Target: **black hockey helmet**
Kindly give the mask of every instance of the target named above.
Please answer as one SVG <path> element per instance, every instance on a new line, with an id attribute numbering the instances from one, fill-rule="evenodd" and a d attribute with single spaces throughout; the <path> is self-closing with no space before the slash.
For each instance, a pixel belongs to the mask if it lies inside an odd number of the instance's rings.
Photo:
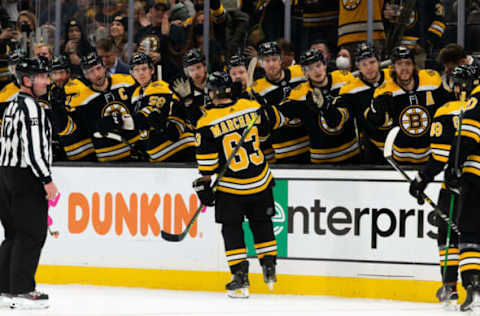
<path id="1" fill-rule="evenodd" d="M 20 49 L 16 49 L 14 50 L 10 50 L 8 54 L 8 62 L 10 65 L 14 65 L 17 64 L 24 55 Z"/>
<path id="2" fill-rule="evenodd" d="M 281 55 L 281 51 L 280 47 L 277 42 L 265 42 L 267 43 L 263 43 L 259 46 L 258 53 L 260 58 L 271 56 Z"/>
<path id="3" fill-rule="evenodd" d="M 84 73 L 88 71 L 90 68 L 99 64 L 101 64 L 103 67 L 103 61 L 99 55 L 95 52 L 92 52 L 87 55 L 82 57 L 80 65 L 82 70 Z"/>
<path id="4" fill-rule="evenodd" d="M 394 63 L 401 59 L 411 59 L 415 65 L 415 56 L 413 51 L 408 48 L 404 46 L 398 46 L 393 49 L 391 53 L 390 58 L 393 64 Z"/>
<path id="5" fill-rule="evenodd" d="M 153 63 L 150 57 L 147 55 L 143 53 L 135 53 L 130 60 L 129 65 L 130 66 L 130 70 L 132 70 L 134 66 L 145 64 L 148 64 L 149 68 L 153 68 Z"/>
<path id="6" fill-rule="evenodd" d="M 247 62 L 245 57 L 241 55 L 233 55 L 230 59 L 227 65 L 227 70 L 229 71 L 232 67 L 243 66 L 247 67 Z"/>
<path id="7" fill-rule="evenodd" d="M 212 91 L 214 94 L 214 98 L 232 98 L 232 85 L 233 85 L 231 77 L 227 73 L 223 72 L 215 71 L 217 72 L 212 73 L 208 78 L 206 87 L 208 92 Z"/>
<path id="8" fill-rule="evenodd" d="M 363 42 L 357 45 L 355 57 L 356 57 L 356 62 L 360 62 L 361 60 L 373 57 L 375 57 L 378 61 L 379 59 L 378 53 L 375 47 L 367 42 Z"/>
<path id="9" fill-rule="evenodd" d="M 300 63 L 302 67 L 310 65 L 319 61 L 320 61 L 324 64 L 326 64 L 323 54 L 318 50 L 316 49 L 311 49 L 304 53 L 300 58 Z"/>
<path id="10" fill-rule="evenodd" d="M 474 63 L 468 65 L 461 65 L 456 67 L 450 76 L 451 80 L 452 80 L 453 86 L 459 86 L 461 90 L 470 93 L 476 86 L 480 84 L 479 78 L 480 76 L 480 69 L 478 65 Z"/>
<path id="11" fill-rule="evenodd" d="M 15 74 L 19 85 L 23 85 L 23 78 L 26 76 L 31 77 L 37 74 L 46 73 L 50 72 L 48 60 L 44 57 L 33 58 L 29 58 L 21 57 L 16 65 L 16 69 Z"/>
<path id="12" fill-rule="evenodd" d="M 58 55 L 60 56 L 55 56 L 52 58 L 51 65 L 51 69 L 52 71 L 57 70 L 70 70 L 70 65 L 68 60 L 66 56 L 62 55 Z"/>
<path id="13" fill-rule="evenodd" d="M 195 48 L 190 50 L 184 55 L 183 64 L 184 68 L 188 68 L 187 67 L 198 63 L 202 63 L 205 64 L 206 59 L 204 54 L 197 48 Z"/>

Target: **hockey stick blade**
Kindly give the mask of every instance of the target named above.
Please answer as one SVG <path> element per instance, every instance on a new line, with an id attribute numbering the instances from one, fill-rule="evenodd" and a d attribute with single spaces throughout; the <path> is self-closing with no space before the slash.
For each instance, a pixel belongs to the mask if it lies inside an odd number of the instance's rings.
<path id="1" fill-rule="evenodd" d="M 166 232 L 163 230 L 161 231 L 161 235 L 164 240 L 172 242 L 179 242 L 183 240 L 189 232 L 190 228 L 194 223 L 199 215 L 199 214 L 207 207 L 202 204 L 200 204 L 200 205 L 197 209 L 192 217 L 192 218 L 183 232 L 179 234 L 174 234 Z"/>
<path id="2" fill-rule="evenodd" d="M 393 145 L 396 137 L 400 130 L 400 128 L 401 127 L 397 126 L 393 128 L 392 128 L 388 134 L 385 141 L 384 145 L 384 149 L 383 153 L 385 158 L 388 159 L 388 157 L 392 157 L 393 155 Z"/>

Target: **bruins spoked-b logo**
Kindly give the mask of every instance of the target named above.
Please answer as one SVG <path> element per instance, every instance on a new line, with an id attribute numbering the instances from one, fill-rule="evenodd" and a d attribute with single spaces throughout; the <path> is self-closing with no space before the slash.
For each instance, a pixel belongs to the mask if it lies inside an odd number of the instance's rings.
<path id="1" fill-rule="evenodd" d="M 431 119 L 429 112 L 422 106 L 418 105 L 411 105 L 406 108 L 401 112 L 400 117 L 400 126 L 403 131 L 408 135 L 415 137 L 419 137 L 423 135 L 430 129 Z"/>
<path id="2" fill-rule="evenodd" d="M 130 114 L 129 110 L 128 109 L 122 102 L 116 101 L 112 101 L 107 104 L 102 110 L 101 116 L 104 117 L 112 115 L 115 112 L 122 115 L 125 114 Z"/>
<path id="3" fill-rule="evenodd" d="M 362 0 L 342 0 L 343 5 L 346 10 L 354 10 L 360 5 L 361 1 Z"/>

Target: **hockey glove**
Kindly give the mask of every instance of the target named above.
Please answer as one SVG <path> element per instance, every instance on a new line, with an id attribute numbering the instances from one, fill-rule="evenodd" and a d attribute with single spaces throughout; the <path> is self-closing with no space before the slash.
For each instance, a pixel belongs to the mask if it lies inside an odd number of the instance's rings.
<path id="1" fill-rule="evenodd" d="M 150 127 L 157 131 L 157 132 L 162 133 L 165 131 L 167 124 L 168 120 L 166 116 L 160 111 L 158 110 L 154 110 L 156 111 L 151 112 L 147 118 L 148 123 Z"/>
<path id="2" fill-rule="evenodd" d="M 116 112 L 111 113 L 113 114 L 103 117 L 98 120 L 96 128 L 97 126 L 97 132 L 103 133 L 121 129 L 123 124 L 123 120 L 121 114 Z"/>
<path id="3" fill-rule="evenodd" d="M 319 115 L 324 113 L 327 106 L 321 90 L 317 88 L 314 88 L 313 91 L 309 91 L 306 96 L 306 105 L 310 111 L 314 113 L 315 115 Z"/>
<path id="4" fill-rule="evenodd" d="M 375 113 L 379 115 L 385 115 L 383 114 L 388 113 L 392 110 L 393 104 L 393 98 L 392 93 L 386 93 L 381 95 L 374 99 L 371 105 L 371 110 Z"/>
<path id="5" fill-rule="evenodd" d="M 49 96 L 49 102 L 51 106 L 54 111 L 60 110 L 61 111 L 65 110 L 66 96 L 64 88 L 56 86 L 54 86 L 51 90 Z"/>
<path id="6" fill-rule="evenodd" d="M 266 108 L 268 106 L 267 102 L 264 97 L 263 97 L 258 93 L 254 90 L 252 88 L 251 93 L 251 94 L 257 103 L 258 102 L 261 106 L 262 108 Z"/>
<path id="7" fill-rule="evenodd" d="M 460 194 L 461 188 L 461 172 L 459 175 L 456 171 L 452 166 L 448 165 L 444 172 L 444 181 L 447 188 L 447 189 L 453 193 Z"/>
<path id="8" fill-rule="evenodd" d="M 193 181 L 192 185 L 198 196 L 202 204 L 210 207 L 215 205 L 215 196 L 213 191 L 210 185 L 211 183 L 211 179 L 209 178 L 202 177 Z"/>
<path id="9" fill-rule="evenodd" d="M 173 89 L 175 92 L 179 97 L 184 105 L 187 100 L 193 101 L 194 97 L 194 92 L 189 80 L 190 79 L 184 78 L 179 78 L 174 81 L 173 85 Z"/>
<path id="10" fill-rule="evenodd" d="M 424 198 L 424 191 L 431 179 L 427 179 L 427 177 L 424 173 L 420 172 L 419 172 L 415 179 L 410 183 L 409 191 L 410 195 L 411 195 L 416 198 L 419 205 L 423 205 L 425 201 Z"/>

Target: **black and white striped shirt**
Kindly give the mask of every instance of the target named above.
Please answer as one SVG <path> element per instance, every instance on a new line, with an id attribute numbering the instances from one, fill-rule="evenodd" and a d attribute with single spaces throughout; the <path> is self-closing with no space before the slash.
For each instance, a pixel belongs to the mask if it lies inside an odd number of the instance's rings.
<path id="1" fill-rule="evenodd" d="M 3 167 L 11 167 L 30 168 L 44 185 L 52 181 L 50 168 L 52 163 L 52 147 L 51 149 L 52 127 L 44 109 L 32 97 L 27 94 L 20 92 L 15 100 L 11 102 L 5 111 L 3 116 L 0 143 L 0 165 Z"/>

